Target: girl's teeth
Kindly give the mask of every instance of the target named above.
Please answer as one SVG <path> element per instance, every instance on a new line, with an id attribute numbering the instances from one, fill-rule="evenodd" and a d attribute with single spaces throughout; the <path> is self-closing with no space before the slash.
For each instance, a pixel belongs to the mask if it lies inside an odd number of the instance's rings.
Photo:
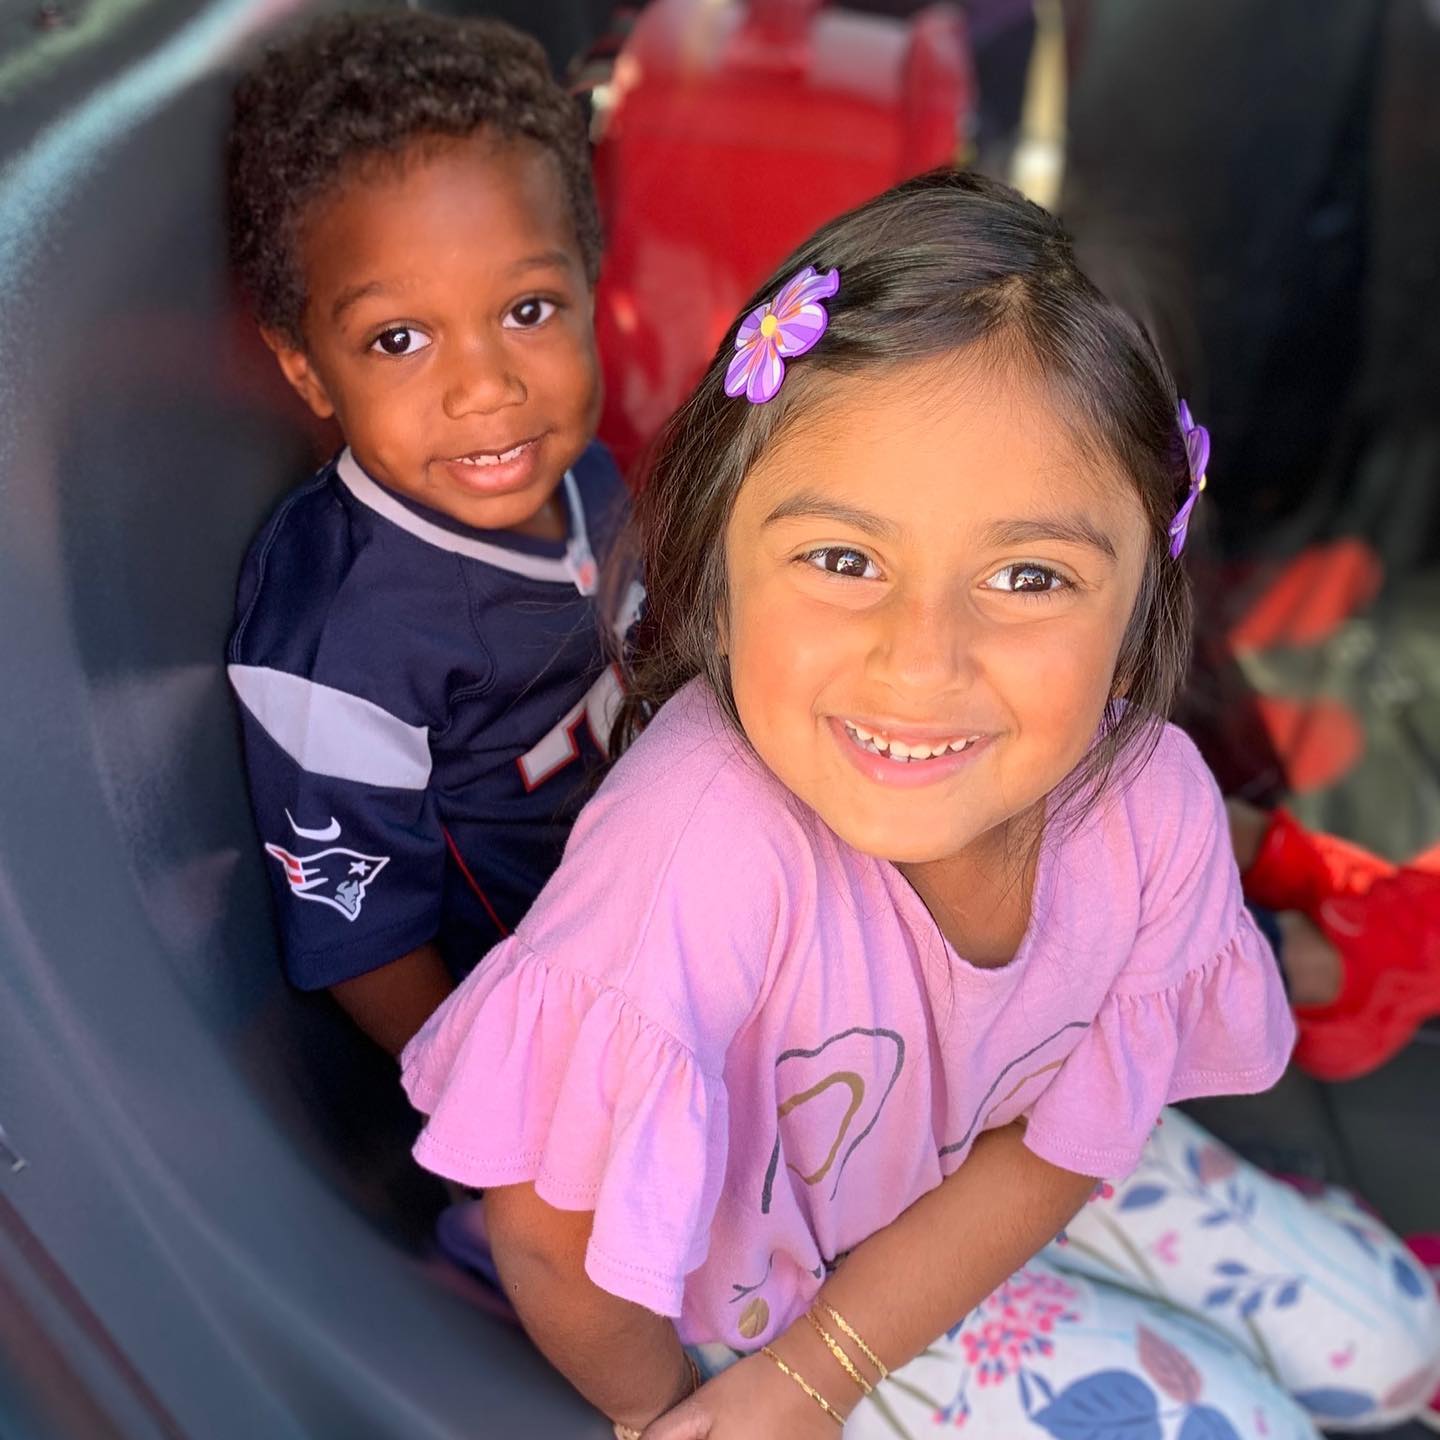
<path id="1" fill-rule="evenodd" d="M 963 751 L 979 737 L 973 736 L 931 746 L 923 743 L 910 744 L 876 735 L 855 724 L 845 722 L 848 730 L 855 736 L 861 747 L 873 753 L 885 756 L 898 763 L 909 763 L 926 760 L 948 753 L 957 753 Z"/>

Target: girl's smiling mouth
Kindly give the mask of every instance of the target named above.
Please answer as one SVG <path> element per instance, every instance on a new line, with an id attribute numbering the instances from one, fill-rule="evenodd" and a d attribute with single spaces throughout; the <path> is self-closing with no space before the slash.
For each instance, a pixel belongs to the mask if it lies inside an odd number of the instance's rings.
<path id="1" fill-rule="evenodd" d="M 986 748 L 993 737 L 982 732 L 906 736 L 835 717 L 829 717 L 828 723 L 841 749 L 861 773 L 877 783 L 908 788 L 930 784 L 946 779 L 971 762 L 978 752 Z"/>

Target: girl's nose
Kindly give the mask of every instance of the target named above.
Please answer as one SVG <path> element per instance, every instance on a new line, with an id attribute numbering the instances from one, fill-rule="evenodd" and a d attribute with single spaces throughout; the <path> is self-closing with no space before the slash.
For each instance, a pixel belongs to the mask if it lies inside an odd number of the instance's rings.
<path id="1" fill-rule="evenodd" d="M 523 379 L 513 365 L 505 347 L 495 343 L 479 343 L 457 348 L 446 366 L 443 383 L 442 407 L 450 419 L 489 414 L 525 402 L 527 392 Z"/>
<path id="2" fill-rule="evenodd" d="M 885 606 L 874 659 L 878 677 L 898 695 L 916 699 L 927 698 L 970 685 L 977 671 L 974 650 L 978 620 L 964 603 L 951 594 L 934 597 L 896 597 L 895 603 Z"/>

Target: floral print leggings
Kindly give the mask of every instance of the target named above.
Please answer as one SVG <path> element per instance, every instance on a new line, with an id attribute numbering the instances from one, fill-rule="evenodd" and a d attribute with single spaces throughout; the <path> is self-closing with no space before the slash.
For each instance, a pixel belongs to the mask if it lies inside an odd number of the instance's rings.
<path id="1" fill-rule="evenodd" d="M 1440 1382 L 1440 1309 L 1431 1280 L 1394 1237 L 1342 1191 L 1308 1198 L 1235 1157 L 1180 1112 L 1167 1110 L 1135 1174 L 1115 1186 L 1104 1185 L 1062 1236 L 858 1407 L 845 1427 L 845 1440 L 915 1440 L 940 1428 L 1011 1440 L 1318 1440 L 1319 1429 L 1363 1431 L 1396 1425 L 1419 1411 Z"/>

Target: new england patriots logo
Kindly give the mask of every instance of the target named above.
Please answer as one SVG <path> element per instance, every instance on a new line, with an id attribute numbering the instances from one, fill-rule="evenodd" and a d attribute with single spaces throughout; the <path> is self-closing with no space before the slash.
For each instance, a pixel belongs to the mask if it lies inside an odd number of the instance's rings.
<path id="1" fill-rule="evenodd" d="M 365 855 L 348 848 L 331 847 L 310 855 L 297 856 L 277 844 L 266 843 L 264 849 L 282 865 L 291 892 L 298 898 L 325 904 L 340 912 L 349 922 L 358 918 L 366 892 L 391 858 Z"/>

